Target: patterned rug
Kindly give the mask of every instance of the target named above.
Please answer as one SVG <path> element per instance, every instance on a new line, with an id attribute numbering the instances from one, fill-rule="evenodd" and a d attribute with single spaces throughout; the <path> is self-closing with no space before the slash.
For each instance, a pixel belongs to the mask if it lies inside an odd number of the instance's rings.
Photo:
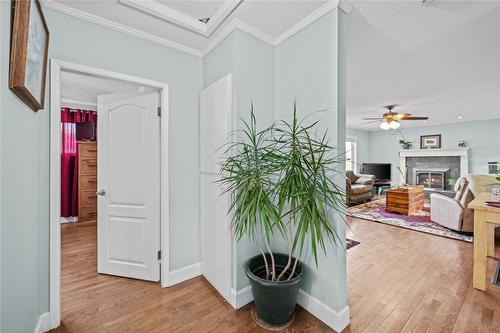
<path id="1" fill-rule="evenodd" d="M 469 233 L 460 233 L 442 226 L 430 220 L 430 205 L 426 202 L 423 210 L 418 212 L 414 215 L 410 216 L 401 215 L 396 213 L 389 213 L 385 211 L 385 199 L 380 199 L 363 204 L 354 206 L 348 208 L 348 215 L 354 217 L 395 226 L 435 235 L 459 240 L 469 242 L 473 242 L 473 236 Z"/>

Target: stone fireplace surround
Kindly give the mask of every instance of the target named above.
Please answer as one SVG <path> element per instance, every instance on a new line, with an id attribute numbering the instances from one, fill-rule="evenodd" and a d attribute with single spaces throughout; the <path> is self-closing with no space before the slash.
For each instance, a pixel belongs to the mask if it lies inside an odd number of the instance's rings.
<path id="1" fill-rule="evenodd" d="M 459 148 L 457 149 L 418 149 L 400 150 L 400 168 L 407 171 L 405 180 L 401 174 L 400 177 L 400 184 L 402 183 L 415 184 L 417 172 L 421 171 L 438 170 L 447 170 L 444 173 L 445 190 L 451 189 L 446 185 L 449 178 L 455 179 L 468 174 L 468 166 L 469 148 Z"/>

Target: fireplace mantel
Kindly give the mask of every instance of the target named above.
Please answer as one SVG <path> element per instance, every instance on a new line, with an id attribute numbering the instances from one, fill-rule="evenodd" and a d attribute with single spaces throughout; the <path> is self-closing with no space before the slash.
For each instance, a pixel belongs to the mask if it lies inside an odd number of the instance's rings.
<path id="1" fill-rule="evenodd" d="M 460 157 L 460 175 L 463 176 L 467 175 L 469 172 L 469 162 L 469 158 L 470 148 L 466 148 L 448 149 L 414 149 L 402 150 L 399 152 L 400 158 L 400 166 L 401 170 L 406 170 L 406 158 L 411 157 L 444 157 L 455 156 Z M 401 183 L 406 182 L 400 174 L 400 179 Z"/>
<path id="2" fill-rule="evenodd" d="M 462 157 L 463 156 L 468 157 L 470 148 L 466 148 L 448 149 L 416 149 L 400 150 L 400 157 L 422 157 L 443 156 L 458 156 Z"/>

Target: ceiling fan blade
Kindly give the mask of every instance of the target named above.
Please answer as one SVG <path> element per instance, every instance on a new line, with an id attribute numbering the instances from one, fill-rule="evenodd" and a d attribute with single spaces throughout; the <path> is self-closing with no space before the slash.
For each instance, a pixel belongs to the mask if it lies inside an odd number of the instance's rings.
<path id="1" fill-rule="evenodd" d="M 382 120 L 385 119 L 380 117 L 376 118 L 372 117 L 374 118 L 362 118 L 362 120 Z"/>
<path id="2" fill-rule="evenodd" d="M 373 124 L 378 123 L 381 121 L 379 120 L 372 120 L 374 121 L 370 121 L 361 123 L 363 125 Z"/>
<path id="3" fill-rule="evenodd" d="M 407 117 L 400 119 L 403 120 L 427 120 L 430 118 L 428 117 L 423 117 L 413 116 L 409 116 L 411 117 Z"/>
<path id="4" fill-rule="evenodd" d="M 408 113 L 400 113 L 402 114 L 397 114 L 395 117 L 398 119 L 403 119 L 408 117 L 412 115 Z"/>

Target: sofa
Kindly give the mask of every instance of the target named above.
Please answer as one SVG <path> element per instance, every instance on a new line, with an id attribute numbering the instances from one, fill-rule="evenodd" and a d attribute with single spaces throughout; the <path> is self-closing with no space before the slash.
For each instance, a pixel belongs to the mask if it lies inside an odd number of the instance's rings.
<path id="1" fill-rule="evenodd" d="M 356 174 L 352 171 L 346 171 L 346 195 L 347 205 L 350 205 L 362 203 L 371 200 L 373 197 L 372 189 L 376 179 L 375 175 L 360 174 Z"/>
<path id="2" fill-rule="evenodd" d="M 447 228 L 463 232 L 473 232 L 474 226 L 474 211 L 468 208 L 468 205 L 475 197 L 478 193 L 491 191 L 492 184 L 496 183 L 495 175 L 476 175 L 469 175 L 459 178 L 455 185 L 456 196 L 452 198 L 440 194 L 434 193 L 430 194 L 431 208 L 431 220 Z"/>

